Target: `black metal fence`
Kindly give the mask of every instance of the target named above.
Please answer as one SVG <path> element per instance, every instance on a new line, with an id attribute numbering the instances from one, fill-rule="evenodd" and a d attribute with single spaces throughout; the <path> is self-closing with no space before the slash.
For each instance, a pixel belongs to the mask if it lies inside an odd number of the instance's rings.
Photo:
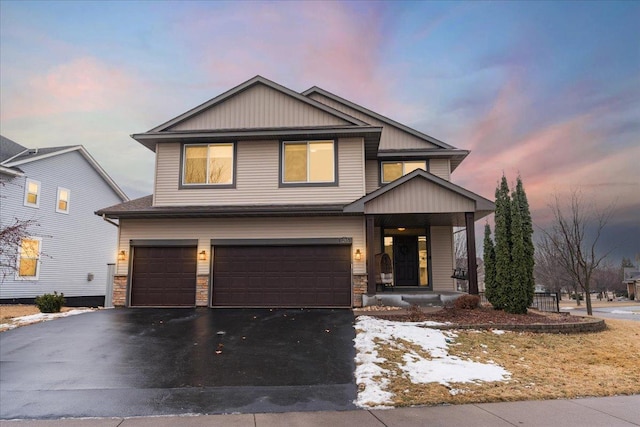
<path id="1" fill-rule="evenodd" d="M 535 292 L 533 302 L 530 307 L 541 311 L 550 312 L 560 312 L 559 305 L 560 296 L 559 293 Z M 481 303 L 485 304 L 489 303 L 484 294 L 484 292 L 480 292 L 479 295 L 481 299 Z"/>

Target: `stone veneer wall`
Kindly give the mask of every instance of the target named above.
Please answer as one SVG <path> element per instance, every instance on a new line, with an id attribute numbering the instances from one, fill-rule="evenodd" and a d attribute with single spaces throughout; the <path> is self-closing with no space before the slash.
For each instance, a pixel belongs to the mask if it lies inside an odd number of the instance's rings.
<path id="1" fill-rule="evenodd" d="M 367 293 L 367 275 L 353 275 L 353 307 L 362 307 L 363 301 L 362 295 Z"/>
<path id="2" fill-rule="evenodd" d="M 196 306 L 201 307 L 203 306 L 206 307 L 209 305 L 209 275 L 197 275 L 196 292 Z"/>
<path id="3" fill-rule="evenodd" d="M 113 297 L 112 302 L 115 307 L 122 307 L 126 305 L 127 289 L 127 281 L 128 277 L 125 275 L 114 275 L 113 290 Z"/>

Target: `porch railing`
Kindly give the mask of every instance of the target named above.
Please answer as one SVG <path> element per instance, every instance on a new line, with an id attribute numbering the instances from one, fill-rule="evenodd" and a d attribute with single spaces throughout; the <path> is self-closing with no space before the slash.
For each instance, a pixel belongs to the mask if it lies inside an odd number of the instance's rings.
<path id="1" fill-rule="evenodd" d="M 530 307 L 541 311 L 548 312 L 560 312 L 559 305 L 560 296 L 559 293 L 539 292 L 535 292 L 533 301 Z M 489 303 L 485 296 L 484 292 L 480 292 L 479 295 L 481 299 L 481 303 L 489 304 Z"/>

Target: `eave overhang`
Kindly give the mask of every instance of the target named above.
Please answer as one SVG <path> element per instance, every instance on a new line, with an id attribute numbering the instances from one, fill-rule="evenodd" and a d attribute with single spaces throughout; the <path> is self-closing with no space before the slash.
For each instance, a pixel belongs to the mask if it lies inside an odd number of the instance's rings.
<path id="1" fill-rule="evenodd" d="M 375 160 L 378 149 L 382 127 L 370 126 L 330 126 L 332 127 L 292 128 L 276 128 L 244 129 L 178 131 L 149 132 L 131 135 L 131 137 L 152 151 L 156 152 L 156 144 L 161 143 L 174 142 L 184 143 L 241 141 L 254 140 L 295 139 L 309 139 L 351 137 L 363 137 L 365 144 L 365 157 Z"/>
<path id="2" fill-rule="evenodd" d="M 408 150 L 382 150 L 378 151 L 378 158 L 381 160 L 409 160 L 417 158 L 422 159 L 426 157 L 429 158 L 447 158 L 451 160 L 451 171 L 453 172 L 470 153 L 470 150 L 454 149 L 410 149 Z"/>

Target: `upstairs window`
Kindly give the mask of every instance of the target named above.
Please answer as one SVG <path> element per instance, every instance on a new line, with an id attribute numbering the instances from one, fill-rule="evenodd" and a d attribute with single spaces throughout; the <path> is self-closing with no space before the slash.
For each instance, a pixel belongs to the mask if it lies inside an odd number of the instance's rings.
<path id="1" fill-rule="evenodd" d="M 234 143 L 217 143 L 215 144 L 189 144 L 184 146 L 183 161 L 183 173 L 182 182 L 184 186 L 210 185 L 214 186 L 233 185 L 234 173 Z"/>
<path id="2" fill-rule="evenodd" d="M 396 162 L 381 162 L 381 183 L 389 183 L 417 169 L 422 169 L 426 171 L 426 161 L 400 161 Z"/>
<path id="3" fill-rule="evenodd" d="M 283 184 L 332 184 L 336 182 L 336 153 L 334 140 L 324 140 L 322 141 L 301 141 L 283 142 L 282 147 L 282 175 L 281 179 Z"/>
<path id="4" fill-rule="evenodd" d="M 40 256 L 41 250 L 41 238 L 30 237 L 21 239 L 20 249 L 18 256 L 16 278 L 26 280 L 37 280 L 39 273 Z"/>
<path id="5" fill-rule="evenodd" d="M 26 181 L 25 188 L 24 205 L 37 208 L 39 207 L 40 197 L 40 190 L 41 186 L 40 182 L 35 180 L 27 179 Z"/>
<path id="6" fill-rule="evenodd" d="M 69 212 L 69 206 L 70 190 L 66 189 L 67 188 L 58 187 L 57 193 L 56 212 L 68 214 Z"/>

